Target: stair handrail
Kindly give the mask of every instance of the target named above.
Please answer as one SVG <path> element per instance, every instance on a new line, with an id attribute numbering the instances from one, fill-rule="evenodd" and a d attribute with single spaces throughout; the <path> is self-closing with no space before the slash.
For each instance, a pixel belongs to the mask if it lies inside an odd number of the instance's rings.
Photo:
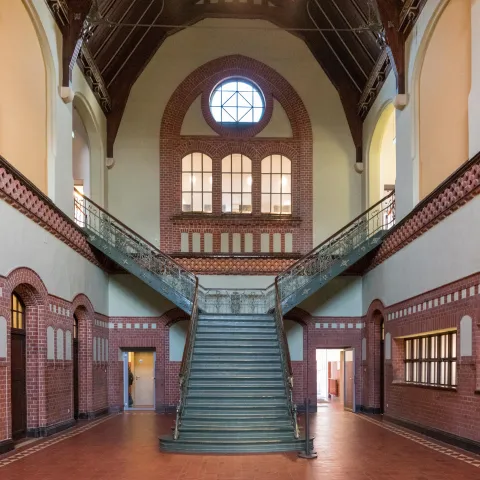
<path id="1" fill-rule="evenodd" d="M 173 436 L 174 440 L 177 440 L 179 436 L 179 429 L 183 412 L 190 374 L 190 369 L 193 355 L 194 341 L 198 324 L 198 317 L 199 311 L 198 307 L 199 291 L 198 276 L 196 282 L 191 315 L 184 349 L 182 359 L 179 376 L 180 398 L 176 410 L 176 414 L 175 427 Z"/>
<path id="2" fill-rule="evenodd" d="M 376 203 L 360 214 L 347 224 L 338 230 L 311 250 L 306 254 L 304 255 L 294 263 L 277 275 L 275 279 L 280 279 L 289 272 L 294 269 L 300 264 L 304 262 L 305 259 L 311 256 L 316 254 L 323 246 L 342 234 L 346 234 L 348 229 L 363 217 L 376 208 L 380 206 L 386 201 L 388 201 L 391 197 L 395 198 L 395 190 L 392 190 L 390 193 L 381 199 Z"/>
<path id="3" fill-rule="evenodd" d="M 179 295 L 186 299 L 189 309 L 193 300 L 197 278 L 194 274 L 156 247 L 84 194 L 75 189 L 75 216 L 77 221 L 89 235 L 93 234 L 109 247 L 115 249 L 123 256 L 125 265 L 129 264 L 128 257 L 136 262 L 147 276 L 147 272 L 156 276 Z"/>
<path id="4" fill-rule="evenodd" d="M 299 438 L 299 432 L 297 412 L 297 407 L 293 400 L 293 371 L 286 333 L 284 325 L 282 310 L 278 286 L 275 279 L 275 305 L 274 316 L 280 348 L 281 361 L 287 400 L 288 410 L 291 417 L 292 425 L 294 429 L 294 434 L 295 438 Z"/>

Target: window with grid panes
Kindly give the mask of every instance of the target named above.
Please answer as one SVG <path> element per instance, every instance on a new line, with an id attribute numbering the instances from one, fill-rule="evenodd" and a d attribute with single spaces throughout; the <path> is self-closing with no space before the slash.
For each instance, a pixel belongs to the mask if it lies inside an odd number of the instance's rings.
<path id="1" fill-rule="evenodd" d="M 189 212 L 212 213 L 212 159 L 208 156 L 204 154 L 196 152 L 185 156 L 182 160 L 182 212 Z"/>
<path id="2" fill-rule="evenodd" d="M 252 213 L 252 161 L 247 157 L 240 154 L 233 154 L 226 157 L 222 161 L 222 213 Z"/>
<path id="3" fill-rule="evenodd" d="M 11 307 L 12 327 L 13 329 L 24 330 L 25 328 L 25 307 L 23 303 L 19 297 L 14 292 L 11 297 Z"/>
<path id="4" fill-rule="evenodd" d="M 456 365 L 456 341 L 457 335 L 455 331 L 405 339 L 405 382 L 412 383 L 444 387 L 455 387 L 457 384 Z"/>
<path id="5" fill-rule="evenodd" d="M 291 161 L 287 157 L 280 155 L 272 155 L 263 159 L 261 165 L 261 212 L 273 214 L 291 214 L 292 210 Z"/>

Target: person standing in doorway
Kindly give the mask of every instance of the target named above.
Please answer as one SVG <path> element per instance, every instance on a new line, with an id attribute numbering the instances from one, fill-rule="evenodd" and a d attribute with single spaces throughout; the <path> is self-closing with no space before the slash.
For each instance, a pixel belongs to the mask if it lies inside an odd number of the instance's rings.
<path id="1" fill-rule="evenodd" d="M 129 364 L 128 369 L 128 402 L 130 409 L 133 405 L 133 400 L 131 392 L 132 392 L 132 386 L 134 381 L 134 377 Z"/>

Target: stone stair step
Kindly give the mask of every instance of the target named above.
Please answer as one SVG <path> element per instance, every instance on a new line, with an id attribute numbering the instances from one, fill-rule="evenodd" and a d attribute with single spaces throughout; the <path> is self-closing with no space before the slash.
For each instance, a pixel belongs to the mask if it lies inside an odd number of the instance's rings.
<path id="1" fill-rule="evenodd" d="M 182 429 L 199 429 L 212 428 L 219 429 L 220 431 L 238 427 L 246 430 L 250 430 L 275 428 L 288 429 L 291 433 L 291 420 L 285 415 L 280 418 L 267 418 L 263 417 L 251 418 L 238 417 L 226 418 L 212 418 L 192 417 L 186 416 L 182 421 Z"/>
<path id="2" fill-rule="evenodd" d="M 279 346 L 268 346 L 248 345 L 230 346 L 226 346 L 222 348 L 213 346 L 214 347 L 199 346 L 195 343 L 194 350 L 194 354 L 211 354 L 220 355 L 224 354 L 231 355 L 231 354 L 238 355 L 251 355 L 266 354 L 271 355 L 275 354 L 279 355 Z"/>
<path id="3" fill-rule="evenodd" d="M 235 327 L 238 328 L 256 328 L 265 327 L 274 328 L 276 324 L 272 321 L 257 320 L 245 320 L 243 321 L 231 320 L 227 322 L 221 320 L 213 319 L 198 319 L 198 327 L 206 327 L 219 326 L 227 328 Z"/>
<path id="4" fill-rule="evenodd" d="M 248 389 L 236 388 L 238 389 L 231 388 L 227 389 L 219 388 L 204 389 L 190 388 L 187 394 L 187 399 L 190 400 L 195 398 L 199 398 L 207 400 L 210 399 L 225 400 L 232 399 L 230 400 L 244 399 L 249 401 L 260 399 L 264 400 L 273 399 L 280 399 L 284 400 L 286 395 L 284 387 L 272 389 Z"/>
<path id="5" fill-rule="evenodd" d="M 270 371 L 258 372 L 254 371 L 250 372 L 241 371 L 230 371 L 226 370 L 220 371 L 192 370 L 190 374 L 190 381 L 206 381 L 217 382 L 226 379 L 235 379 L 235 381 L 243 382 L 254 381 L 266 382 L 273 381 L 279 381 L 283 382 L 283 375 L 281 371 L 274 372 Z"/>
<path id="6" fill-rule="evenodd" d="M 201 396 L 195 397 L 191 397 L 188 395 L 185 401 L 186 406 L 191 407 L 205 407 L 211 409 L 218 409 L 222 407 L 227 408 L 232 410 L 244 407 L 247 403 L 245 398 L 234 397 L 220 398 L 212 398 Z M 273 398 L 267 397 L 256 397 L 248 399 L 248 407 L 256 407 L 263 406 L 267 408 L 278 407 L 282 407 L 286 408 L 287 404 L 285 395 L 282 397 Z"/>
<path id="7" fill-rule="evenodd" d="M 197 330 L 197 334 L 202 333 L 228 333 L 232 334 L 239 333 L 251 335 L 268 333 L 271 334 L 276 334 L 276 329 L 275 325 L 258 325 L 252 326 L 246 325 L 226 326 L 222 324 L 216 325 L 202 325 L 198 324 Z"/>
<path id="8" fill-rule="evenodd" d="M 279 349 L 278 340 L 272 340 L 268 341 L 264 340 L 240 339 L 232 338 L 220 340 L 206 340 L 197 338 L 195 341 L 195 348 L 212 348 L 216 349 L 223 348 L 240 348 L 271 349 Z"/>
<path id="9" fill-rule="evenodd" d="M 245 340 L 253 342 L 273 341 L 278 343 L 278 338 L 276 333 L 270 333 L 256 332 L 251 334 L 245 333 L 241 331 L 232 333 L 233 332 L 228 333 L 221 331 L 217 333 L 197 333 L 196 338 L 196 342 L 204 341 L 215 342 L 222 342 L 226 340 L 244 341 Z"/>
<path id="10" fill-rule="evenodd" d="M 254 362 L 238 364 L 234 362 L 213 363 L 197 361 L 192 363 L 191 368 L 191 374 L 204 372 L 220 375 L 226 374 L 228 375 L 239 372 L 251 375 L 256 374 L 263 375 L 271 373 L 279 373 L 283 375 L 280 363 L 276 364 Z"/>
<path id="11" fill-rule="evenodd" d="M 198 316 L 199 321 L 204 320 L 210 320 L 221 321 L 227 323 L 233 321 L 241 322 L 242 321 L 250 322 L 254 320 L 269 321 L 275 321 L 274 316 L 270 314 L 212 314 L 202 313 Z"/>
<path id="12" fill-rule="evenodd" d="M 206 362 L 215 362 L 217 365 L 222 362 L 232 362 L 239 363 L 243 362 L 251 364 L 266 362 L 280 362 L 280 353 L 272 354 L 264 354 L 249 352 L 237 352 L 233 353 L 231 352 L 222 354 L 204 353 L 198 353 L 194 351 L 193 356 L 193 361 Z"/>
<path id="13" fill-rule="evenodd" d="M 281 389 L 285 388 L 283 379 L 275 380 L 255 379 L 257 380 L 247 379 L 228 378 L 222 379 L 199 379 L 190 377 L 189 387 L 202 388 L 208 389 L 211 388 L 223 388 L 228 389 L 233 388 L 252 389 L 267 388 L 269 389 L 274 388 Z"/>
<path id="14" fill-rule="evenodd" d="M 218 429 L 204 430 L 193 430 L 180 428 L 180 439 L 193 439 L 209 441 L 210 440 L 221 441 L 225 440 L 232 441 L 238 440 L 242 441 L 273 440 L 293 441 L 294 439 L 293 430 L 287 431 L 280 429 L 274 429 L 267 431 L 253 430 L 255 431 L 233 429 L 226 431 L 218 431 Z"/>

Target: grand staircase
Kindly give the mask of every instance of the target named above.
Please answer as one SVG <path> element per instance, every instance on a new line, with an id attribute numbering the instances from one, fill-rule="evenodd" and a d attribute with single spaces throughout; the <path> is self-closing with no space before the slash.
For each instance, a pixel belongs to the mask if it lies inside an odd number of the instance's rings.
<path id="1" fill-rule="evenodd" d="M 190 315 L 190 323 L 179 377 L 180 395 L 173 434 L 159 439 L 163 451 L 224 453 L 294 451 L 303 449 L 305 442 L 299 432 L 296 407 L 293 401 L 293 374 L 283 320 L 283 315 L 377 247 L 395 221 L 395 202 L 393 193 L 373 206 L 276 277 L 274 284 L 263 290 L 204 289 L 198 282 L 198 278 L 89 199 L 78 193 L 75 203 L 76 221 L 84 229 L 91 244 L 120 266 L 152 287 Z"/>
<path id="2" fill-rule="evenodd" d="M 178 428 L 174 435 L 160 438 L 161 450 L 176 452 L 205 452 L 228 453 L 253 452 L 274 452 L 300 450 L 304 445 L 298 434 L 291 413 L 291 404 L 285 384 L 280 346 L 274 315 L 222 315 L 203 314 L 199 315 L 189 375 L 189 382 L 185 389 L 185 395 Z"/>

